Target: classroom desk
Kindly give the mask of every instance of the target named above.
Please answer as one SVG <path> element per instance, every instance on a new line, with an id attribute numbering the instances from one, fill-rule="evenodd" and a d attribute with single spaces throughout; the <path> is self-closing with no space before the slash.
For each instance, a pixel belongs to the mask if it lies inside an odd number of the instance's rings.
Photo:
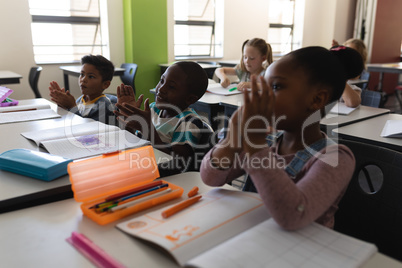
<path id="1" fill-rule="evenodd" d="M 71 185 L 68 174 L 50 182 L 43 181 L 2 170 L 0 170 L 0 213 L 22 208 L 27 206 L 50 202 L 72 197 Z M 21 100 L 19 104 L 50 104 L 52 109 L 62 116 L 61 118 L 23 122 L 7 124 L 0 124 L 0 138 L 4 141 L 0 143 L 0 153 L 11 149 L 20 148 L 24 148 L 33 150 L 44 151 L 44 149 L 40 148 L 33 142 L 23 137 L 20 133 L 30 131 L 40 131 L 44 129 L 60 127 L 67 125 L 74 125 L 93 121 L 92 119 L 80 117 L 65 110 L 59 107 L 55 104 L 45 99 L 32 99 L 30 100 Z M 170 156 L 158 150 L 154 150 L 156 159 L 158 163 L 170 160 Z"/>
<path id="2" fill-rule="evenodd" d="M 223 67 L 234 67 L 238 64 L 240 63 L 240 59 L 236 60 L 221 60 L 216 62 Z"/>
<path id="3" fill-rule="evenodd" d="M 16 84 L 20 83 L 20 79 L 23 77 L 19 74 L 15 73 L 11 71 L 5 70 L 0 70 L 0 85 L 7 84 Z"/>
<path id="4" fill-rule="evenodd" d="M 385 138 L 380 136 L 383 128 L 387 120 L 400 120 L 402 125 L 402 115 L 398 114 L 386 114 L 380 116 L 349 125 L 337 128 L 333 130 L 333 133 L 339 136 L 339 138 L 364 142 L 402 152 L 402 138 Z"/>
<path id="5" fill-rule="evenodd" d="M 69 90 L 69 82 L 68 77 L 69 75 L 77 77 L 79 77 L 81 72 L 81 66 L 77 66 L 79 65 L 75 66 L 60 66 L 60 69 L 63 71 L 64 87 L 66 91 Z M 123 75 L 125 70 L 124 68 L 116 67 L 115 68 L 114 76 L 119 76 Z"/>
<path id="6" fill-rule="evenodd" d="M 217 68 L 221 67 L 220 65 L 216 65 L 203 63 L 198 63 L 205 71 L 207 74 L 208 78 L 212 79 L 214 73 Z M 161 77 L 166 70 L 171 64 L 165 63 L 167 64 L 159 64 L 160 70 Z"/>
<path id="7" fill-rule="evenodd" d="M 321 130 L 325 131 L 330 136 L 332 130 L 338 127 L 344 126 L 365 120 L 385 114 L 389 113 L 391 111 L 388 109 L 378 108 L 361 105 L 361 106 L 348 115 L 340 115 L 329 113 L 320 121 L 320 126 Z"/>
<path id="8" fill-rule="evenodd" d="M 327 132 L 328 135 L 330 135 L 332 130 L 338 127 L 347 125 L 378 116 L 389 113 L 390 111 L 389 109 L 385 109 L 366 106 L 362 105 L 354 111 L 348 115 L 339 115 L 330 113 L 325 116 L 320 122 L 320 127 L 322 131 Z M 224 127 L 227 127 L 228 121 L 231 116 L 237 108 L 241 106 L 243 102 L 243 97 L 240 93 L 239 95 L 234 95 L 229 98 L 224 98 L 219 104 L 224 107 L 224 111 L 225 121 Z"/>
<path id="9" fill-rule="evenodd" d="M 139 239 L 134 238 L 117 229 L 115 225 L 134 216 L 130 216 L 110 224 L 102 226 L 97 224 L 82 214 L 78 203 L 72 199 L 62 201 L 8 213 L 0 215 L 3 230 L 8 230 L 2 234 L 2 243 L 0 243 L 0 260 L 4 267 L 93 267 L 93 265 L 65 240 L 74 231 L 82 233 L 111 256 L 127 267 L 179 267 L 171 257 L 158 248 Z M 200 195 L 212 188 L 201 183 L 199 172 L 189 172 L 163 178 L 167 181 L 183 187 L 186 194 L 195 184 L 199 187 Z M 364 264 L 362 268 L 387 267 L 401 267 L 401 263 L 380 253 L 376 254 Z M 137 217 L 150 211 L 150 209 L 136 214 Z M 152 209 L 157 209 L 170 204 L 165 203 Z M 225 188 L 232 188 L 226 184 Z"/>
<path id="10" fill-rule="evenodd" d="M 384 73 L 396 73 L 401 74 L 402 72 L 402 63 L 400 62 L 396 62 L 394 63 L 383 63 L 367 64 L 367 71 L 370 72 L 379 72 L 379 74 L 378 91 L 382 91 L 382 87 L 383 77 Z"/>

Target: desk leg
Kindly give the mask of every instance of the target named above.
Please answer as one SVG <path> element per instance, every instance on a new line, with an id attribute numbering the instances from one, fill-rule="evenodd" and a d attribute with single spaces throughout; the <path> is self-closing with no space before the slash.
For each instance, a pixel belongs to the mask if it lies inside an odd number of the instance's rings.
<path id="1" fill-rule="evenodd" d="M 377 90 L 381 92 L 382 92 L 382 85 L 383 77 L 384 73 L 382 72 L 380 72 L 379 75 L 378 89 Z"/>
<path id="2" fill-rule="evenodd" d="M 68 74 L 64 73 L 63 72 L 64 84 L 65 91 L 69 90 L 69 83 Z"/>

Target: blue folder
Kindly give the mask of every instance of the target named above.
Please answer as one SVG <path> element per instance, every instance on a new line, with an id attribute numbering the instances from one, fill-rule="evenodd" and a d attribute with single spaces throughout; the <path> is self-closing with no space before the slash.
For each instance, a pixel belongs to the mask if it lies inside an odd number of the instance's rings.
<path id="1" fill-rule="evenodd" d="M 6 151 L 0 154 L 0 169 L 16 173 L 30 177 L 46 181 L 50 181 L 67 174 L 67 164 L 74 160 L 59 156 L 53 155 L 47 153 L 25 149 L 11 149 L 13 150 Z"/>

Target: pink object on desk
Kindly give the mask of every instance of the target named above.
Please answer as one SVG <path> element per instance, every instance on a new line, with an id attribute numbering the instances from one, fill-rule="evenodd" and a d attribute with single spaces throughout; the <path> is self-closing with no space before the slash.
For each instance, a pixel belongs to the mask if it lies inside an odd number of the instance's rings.
<path id="1" fill-rule="evenodd" d="M 72 245 L 89 260 L 97 267 L 102 268 L 124 268 L 124 266 L 114 259 L 99 247 L 90 240 L 84 235 L 76 232 L 72 232 L 71 238 L 65 239 Z"/>
<path id="2" fill-rule="evenodd" d="M 0 86 L 0 107 L 10 106 L 14 106 L 18 104 L 18 101 L 12 99 L 8 99 L 12 101 L 5 101 L 9 95 L 13 92 L 13 90 L 5 87 Z"/>

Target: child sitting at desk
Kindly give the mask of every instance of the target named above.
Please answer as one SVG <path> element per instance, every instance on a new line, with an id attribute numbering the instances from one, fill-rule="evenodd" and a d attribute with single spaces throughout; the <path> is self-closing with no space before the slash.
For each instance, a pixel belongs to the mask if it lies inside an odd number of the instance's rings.
<path id="1" fill-rule="evenodd" d="M 100 55 L 86 55 L 81 59 L 82 69 L 78 80 L 82 95 L 76 100 L 69 92 L 60 87 L 57 82 L 52 81 L 49 88 L 51 100 L 55 102 L 59 106 L 83 117 L 91 118 L 106 124 L 115 124 L 115 117 L 114 112 L 115 108 L 111 101 L 103 92 L 103 91 L 109 87 L 114 73 L 114 66 L 112 62 Z"/>
<path id="2" fill-rule="evenodd" d="M 143 110 L 140 108 L 143 96 L 141 95 L 136 102 L 134 93 L 130 86 L 124 86 L 118 87 L 117 93 L 118 99 L 117 107 L 119 110 L 115 112 L 118 117 L 117 119 L 123 123 L 126 130 L 131 132 L 151 141 L 154 147 L 164 152 L 171 154 L 174 158 L 174 167 L 169 167 L 171 172 L 175 173 L 184 171 L 197 160 L 196 150 L 200 145 L 200 139 L 203 132 L 209 133 L 213 132 L 211 128 L 205 129 L 203 122 L 199 115 L 192 109 L 188 107 L 202 97 L 206 90 L 208 85 L 208 78 L 205 72 L 198 63 L 192 62 L 181 61 L 172 65 L 165 71 L 155 89 L 155 102 L 149 104 L 149 99 L 145 100 Z"/>
<path id="3" fill-rule="evenodd" d="M 244 89 L 244 104 L 232 115 L 227 136 L 206 154 L 201 165 L 201 178 L 209 186 L 220 186 L 230 182 L 243 174 L 248 173 L 245 190 L 258 191 L 268 211 L 278 224 L 285 229 L 292 230 L 301 228 L 314 221 L 333 229 L 335 212 L 353 174 L 355 163 L 353 153 L 345 146 L 336 144 L 320 131 L 319 121 L 329 109 L 341 96 L 348 76 L 355 76 L 362 71 L 359 64 L 354 63 L 360 55 L 352 49 L 330 51 L 321 47 L 306 47 L 289 53 L 268 67 L 265 77 L 260 79 L 261 87 L 257 87 L 257 79 L 253 76 L 251 93 Z M 267 130 L 278 129 L 282 132 L 272 132 Z M 347 56 L 337 57 L 346 52 Z"/>
<path id="4" fill-rule="evenodd" d="M 358 75 L 357 77 L 353 77 L 349 79 L 345 87 L 341 100 L 345 102 L 346 106 L 351 107 L 358 107 L 361 103 L 361 93 L 362 89 L 355 85 L 351 84 L 351 80 L 359 79 L 361 75 L 365 72 L 366 67 L 367 55 L 367 50 L 365 45 L 363 41 L 355 38 L 351 38 L 344 42 L 343 46 L 349 47 L 356 50 L 361 55 L 363 62 L 363 72 Z M 331 46 L 336 47 L 340 44 L 334 39 Z"/>
<path id="5" fill-rule="evenodd" d="M 233 68 L 229 67 L 225 67 L 217 68 L 215 72 L 216 76 L 220 79 L 220 84 L 225 88 L 229 86 L 231 82 L 228 75 L 237 75 L 240 82 L 237 86 L 238 91 L 244 88 L 251 88 L 250 79 L 251 75 L 258 75 L 263 76 L 268 65 L 269 65 L 273 62 L 272 49 L 270 45 L 265 40 L 258 38 L 253 38 L 253 39 L 245 41 L 242 46 L 242 56 L 240 64 Z"/>

